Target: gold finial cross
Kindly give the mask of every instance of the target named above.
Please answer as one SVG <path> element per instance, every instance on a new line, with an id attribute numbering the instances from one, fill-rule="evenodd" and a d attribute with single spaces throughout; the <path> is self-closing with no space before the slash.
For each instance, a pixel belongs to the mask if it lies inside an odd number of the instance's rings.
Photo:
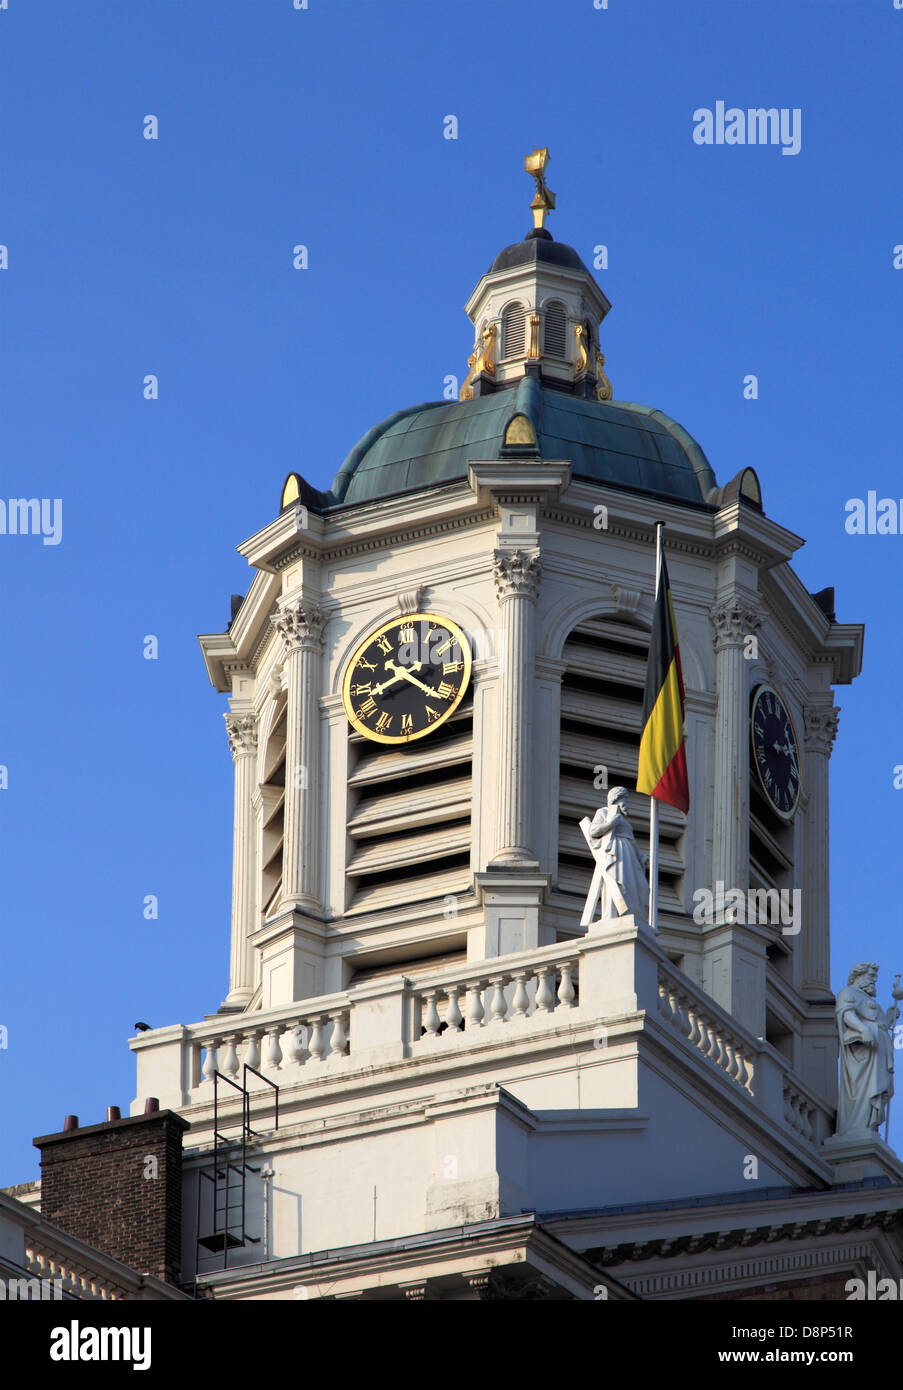
<path id="1" fill-rule="evenodd" d="M 530 206 L 534 216 L 534 229 L 543 229 L 546 215 L 555 209 L 555 194 L 549 190 L 545 180 L 545 168 L 550 159 L 548 148 L 533 150 L 525 159 L 525 171 L 533 176 L 536 183 L 536 194 Z"/>

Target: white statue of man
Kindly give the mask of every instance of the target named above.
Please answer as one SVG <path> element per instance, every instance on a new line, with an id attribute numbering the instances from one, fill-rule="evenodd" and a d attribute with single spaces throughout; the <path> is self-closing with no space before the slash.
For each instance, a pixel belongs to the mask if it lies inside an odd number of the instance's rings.
<path id="1" fill-rule="evenodd" d="M 884 1119 L 888 1103 L 894 1092 L 893 1079 L 894 1066 L 892 1030 L 900 1011 L 895 1005 L 884 1012 L 876 1001 L 877 964 L 865 961 L 854 967 L 849 976 L 847 985 L 837 994 L 836 1015 L 840 1045 L 840 1075 L 837 1135 L 868 1131 L 876 1133 Z M 895 1001 L 903 998 L 899 974 L 892 992 Z"/>
<path id="2" fill-rule="evenodd" d="M 585 817 L 580 824 L 597 864 L 580 924 L 587 927 L 595 920 L 611 920 L 631 913 L 638 923 L 646 924 L 649 891 L 643 863 L 637 851 L 632 827 L 627 817 L 628 793 L 625 787 L 614 787 L 609 790 L 606 806 L 598 809 L 592 821 Z M 598 919 L 593 917 L 598 903 L 599 909 Z"/>

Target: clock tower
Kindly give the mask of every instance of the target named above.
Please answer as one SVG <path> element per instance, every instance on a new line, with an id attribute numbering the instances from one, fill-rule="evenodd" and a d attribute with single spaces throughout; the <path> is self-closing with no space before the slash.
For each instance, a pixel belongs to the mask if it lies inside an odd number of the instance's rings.
<path id="1" fill-rule="evenodd" d="M 837 1044 L 829 966 L 828 765 L 838 721 L 832 688 L 858 675 L 864 629 L 836 620 L 832 591 L 810 594 L 790 566 L 802 540 L 767 513 L 756 474 L 747 467 L 721 485 L 697 440 L 664 411 L 614 398 L 601 346 L 610 303 L 576 250 L 549 234 L 548 151 L 535 150 L 526 163 L 536 182 L 532 230 L 497 254 L 466 303 L 475 334 L 459 399 L 396 409 L 352 447 L 325 491 L 290 473 L 274 519 L 238 547 L 255 575 L 227 630 L 200 638 L 210 680 L 230 701 L 225 724 L 234 763 L 234 855 L 229 989 L 219 1008 L 197 1023 L 150 1031 L 131 1041 L 138 1058 L 138 1110 L 150 1095 L 191 1122 L 186 1159 L 184 1269 L 220 1297 L 396 1297 L 484 1297 L 503 1277 L 524 1296 L 585 1297 L 609 1277 L 613 1296 L 684 1296 L 687 1288 L 726 1295 L 839 1270 L 852 1207 L 834 1185 L 903 1175 L 886 1144 L 829 1154 L 837 1101 Z M 593 866 L 579 823 L 621 785 L 640 853 L 649 847 L 649 800 L 634 792 L 654 594 L 654 542 L 662 521 L 685 681 L 690 814 L 661 806 L 658 932 L 630 917 L 580 925 Z M 237 1235 L 203 1184 L 230 1121 L 256 1155 L 241 1183 L 248 1224 Z M 812 1191 L 811 1231 L 789 1196 Z M 694 909 L 703 889 L 714 905 L 704 917 Z M 654 1232 L 641 1212 L 659 1202 Z"/>

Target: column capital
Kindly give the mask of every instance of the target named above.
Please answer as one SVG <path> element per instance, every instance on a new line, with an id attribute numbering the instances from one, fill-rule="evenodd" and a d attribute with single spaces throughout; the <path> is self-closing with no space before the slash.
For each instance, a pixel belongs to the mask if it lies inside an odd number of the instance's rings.
<path id="1" fill-rule="evenodd" d="M 805 744 L 806 750 L 830 756 L 836 736 L 839 719 L 840 708 L 833 705 L 810 706 L 804 707 Z"/>
<path id="2" fill-rule="evenodd" d="M 229 747 L 234 761 L 244 755 L 251 755 L 256 751 L 258 742 L 258 719 L 255 713 L 226 713 L 224 716 Z"/>
<path id="3" fill-rule="evenodd" d="M 288 652 L 292 652 L 305 649 L 319 653 L 323 647 L 322 635 L 326 620 L 318 605 L 302 598 L 291 600 L 280 607 L 272 619 L 273 626 L 282 638 Z"/>
<path id="4" fill-rule="evenodd" d="M 542 564 L 539 552 L 516 549 L 511 551 L 497 550 L 493 552 L 493 572 L 498 599 L 502 602 L 513 597 L 523 597 L 532 602 L 536 602 L 542 571 Z"/>
<path id="5" fill-rule="evenodd" d="M 739 595 L 734 595 L 718 601 L 708 610 L 714 629 L 714 643 L 716 651 L 741 647 L 749 636 L 761 628 L 761 616 L 745 598 Z"/>

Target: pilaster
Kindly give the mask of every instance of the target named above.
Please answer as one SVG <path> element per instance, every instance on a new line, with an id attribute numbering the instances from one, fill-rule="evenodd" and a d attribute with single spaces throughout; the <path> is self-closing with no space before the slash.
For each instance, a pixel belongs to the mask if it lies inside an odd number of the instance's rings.
<path id="1" fill-rule="evenodd" d="M 320 658 L 325 620 L 318 606 L 303 598 L 294 597 L 284 602 L 273 622 L 285 645 L 288 698 L 286 748 L 284 843 L 281 909 L 294 906 L 316 912 L 321 909 L 318 874 L 320 784 L 319 773 L 320 714 L 319 708 Z"/>
<path id="2" fill-rule="evenodd" d="M 225 714 L 226 729 L 234 765 L 234 803 L 230 975 L 230 989 L 222 1007 L 226 1009 L 242 1009 L 247 1005 L 254 991 L 254 960 L 249 937 L 256 924 L 257 900 L 257 839 L 253 801 L 258 741 L 258 720 L 253 712 Z"/>
<path id="3" fill-rule="evenodd" d="M 499 691 L 499 736 L 496 849 L 491 861 L 492 865 L 539 868 L 532 844 L 532 805 L 528 786 L 529 766 L 535 744 L 535 731 L 532 718 L 535 635 L 535 609 L 542 569 L 538 550 L 507 549 L 494 552 L 494 576 L 499 605 L 501 681 Z"/>

